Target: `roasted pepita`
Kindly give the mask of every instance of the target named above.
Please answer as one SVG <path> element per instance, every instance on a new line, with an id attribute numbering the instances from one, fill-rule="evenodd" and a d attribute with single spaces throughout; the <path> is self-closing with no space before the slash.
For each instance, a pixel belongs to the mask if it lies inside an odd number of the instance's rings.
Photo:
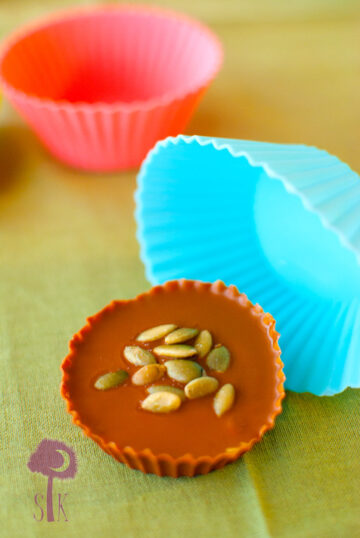
<path id="1" fill-rule="evenodd" d="M 165 343 L 168 344 L 176 344 L 188 341 L 190 339 L 196 337 L 199 332 L 199 330 L 194 328 L 179 328 L 168 334 L 165 338 Z"/>
<path id="2" fill-rule="evenodd" d="M 197 352 L 199 357 L 202 358 L 206 356 L 209 352 L 212 346 L 212 337 L 211 333 L 207 330 L 202 330 L 196 339 L 195 344 L 194 346 Z"/>
<path id="3" fill-rule="evenodd" d="M 154 348 L 153 351 L 157 356 L 180 358 L 192 357 L 192 356 L 196 355 L 196 349 L 192 346 L 180 344 L 181 345 L 161 345 Z"/>
<path id="4" fill-rule="evenodd" d="M 174 380 L 185 384 L 196 378 L 200 377 L 202 374 L 202 369 L 200 365 L 194 361 L 188 360 L 175 359 L 175 360 L 166 361 L 165 366 L 169 377 Z"/>
<path id="5" fill-rule="evenodd" d="M 136 340 L 142 342 L 151 342 L 160 339 L 164 337 L 171 332 L 175 330 L 177 326 L 173 324 L 166 324 L 153 327 L 142 332 L 137 336 Z"/>
<path id="6" fill-rule="evenodd" d="M 151 386 L 147 388 L 147 393 L 152 394 L 158 392 L 170 392 L 179 396 L 182 401 L 186 399 L 184 391 L 182 389 L 168 385 L 151 385 Z"/>
<path id="7" fill-rule="evenodd" d="M 153 354 L 149 351 L 142 348 L 138 346 L 126 346 L 123 353 L 126 360 L 136 366 L 143 366 L 156 363 L 156 360 Z"/>
<path id="8" fill-rule="evenodd" d="M 217 416 L 219 417 L 229 410 L 233 406 L 235 397 L 235 390 L 233 384 L 224 384 L 220 389 L 215 396 L 213 404 L 214 410 Z"/>
<path id="9" fill-rule="evenodd" d="M 119 370 L 114 372 L 109 372 L 99 377 L 94 384 L 94 387 L 99 390 L 107 390 L 116 387 L 125 382 L 129 375 L 125 370 Z"/>
<path id="10" fill-rule="evenodd" d="M 216 391 L 218 387 L 219 383 L 217 379 L 212 377 L 201 377 L 192 380 L 185 386 L 184 391 L 187 398 L 191 399 L 195 399 L 201 397 L 203 397 Z"/>
<path id="11" fill-rule="evenodd" d="M 162 377 L 166 370 L 165 366 L 158 364 L 151 364 L 144 366 L 134 373 L 132 377 L 132 383 L 136 385 L 145 385 L 156 381 Z"/>
<path id="12" fill-rule="evenodd" d="M 211 351 L 207 357 L 206 362 L 207 366 L 211 369 L 217 372 L 221 373 L 226 371 L 229 366 L 230 362 L 230 354 L 227 348 L 221 345 L 221 346 L 215 348 Z"/>
<path id="13" fill-rule="evenodd" d="M 180 397 L 176 394 L 171 393 L 167 391 L 161 392 L 155 392 L 146 397 L 146 398 L 141 405 L 143 409 L 154 413 L 167 413 L 172 412 L 176 410 L 180 407 L 181 403 Z"/>

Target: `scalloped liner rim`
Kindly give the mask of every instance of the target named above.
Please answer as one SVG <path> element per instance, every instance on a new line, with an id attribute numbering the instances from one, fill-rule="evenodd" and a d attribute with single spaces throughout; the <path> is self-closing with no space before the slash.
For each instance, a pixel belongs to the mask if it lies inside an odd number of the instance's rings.
<path id="1" fill-rule="evenodd" d="M 278 344 L 279 334 L 275 329 L 275 320 L 269 313 L 265 313 L 260 305 L 251 303 L 245 294 L 240 293 L 234 285 L 226 286 L 221 280 L 214 283 L 205 283 L 193 280 L 179 279 L 154 287 L 132 299 L 122 300 L 114 300 L 96 314 L 87 318 L 87 324 L 75 334 L 70 341 L 69 346 L 70 351 L 63 361 L 61 367 L 63 374 L 61 385 L 61 395 L 65 399 L 68 411 L 72 416 L 72 421 L 83 430 L 84 434 L 92 439 L 107 453 L 128 466 L 146 473 L 153 473 L 159 476 L 169 476 L 175 478 L 181 476 L 193 476 L 197 474 L 205 474 L 221 467 L 236 460 L 244 453 L 248 451 L 263 437 L 264 433 L 274 427 L 275 419 L 282 411 L 281 403 L 285 396 L 284 386 L 285 376 L 283 372 L 283 364 L 280 357 L 281 351 Z M 136 301 L 140 301 L 155 294 L 168 292 L 187 287 L 201 289 L 223 294 L 232 299 L 237 299 L 240 304 L 251 312 L 267 330 L 268 337 L 276 354 L 275 362 L 277 383 L 275 387 L 276 393 L 274 399 L 272 412 L 267 421 L 260 428 L 258 434 L 249 441 L 241 444 L 215 456 L 206 456 L 194 457 L 190 452 L 176 458 L 167 453 L 155 454 L 149 449 L 138 451 L 129 446 L 121 447 L 111 441 L 107 441 L 91 431 L 91 429 L 83 423 L 68 394 L 67 385 L 70 376 L 68 372 L 73 360 L 76 356 L 76 345 L 83 340 L 94 324 L 107 312 L 112 310 L 119 304 L 125 304 Z"/>
<path id="2" fill-rule="evenodd" d="M 305 209 L 317 215 L 325 228 L 335 233 L 344 247 L 353 252 L 360 267 L 360 252 L 348 239 L 343 232 L 337 228 L 313 205 L 309 201 L 299 190 L 290 183 L 286 176 L 279 174 L 266 162 L 262 161 L 258 161 L 250 156 L 250 151 L 237 151 L 233 150 L 229 143 L 228 139 L 205 137 L 198 135 L 191 136 L 183 135 L 179 135 L 175 137 L 170 136 L 157 142 L 147 155 L 142 164 L 137 179 L 137 189 L 134 196 L 136 204 L 135 215 L 137 226 L 136 236 L 140 246 L 140 257 L 144 264 L 146 269 L 146 276 L 152 284 L 158 284 L 157 280 L 150 267 L 150 260 L 146 253 L 145 242 L 143 236 L 143 229 L 141 225 L 140 214 L 142 207 L 142 203 L 141 198 L 143 190 L 143 182 L 149 168 L 154 157 L 170 144 L 176 146 L 179 142 L 183 142 L 189 145 L 195 143 L 202 147 L 212 145 L 216 151 L 227 151 L 235 158 L 245 158 L 251 167 L 256 168 L 260 168 L 271 178 L 280 181 L 283 185 L 286 191 L 299 197 Z M 257 143 L 262 144 L 267 144 L 285 149 L 290 148 L 298 149 L 303 148 L 315 149 L 326 154 L 324 157 L 333 157 L 337 159 L 339 163 L 348 167 L 349 171 L 353 172 L 351 168 L 337 157 L 330 154 L 325 150 L 321 150 L 315 146 L 308 146 L 300 144 L 281 144 L 243 140 L 244 143 L 253 143 L 255 148 Z"/>

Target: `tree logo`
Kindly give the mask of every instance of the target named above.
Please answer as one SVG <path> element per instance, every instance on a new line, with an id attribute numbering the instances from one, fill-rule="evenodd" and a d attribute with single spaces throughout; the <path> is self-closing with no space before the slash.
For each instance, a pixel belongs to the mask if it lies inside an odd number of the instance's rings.
<path id="1" fill-rule="evenodd" d="M 77 466 L 76 457 L 74 451 L 64 443 L 56 440 L 43 439 L 38 446 L 36 450 L 30 457 L 27 466 L 31 472 L 41 473 L 48 478 L 46 500 L 46 509 L 47 521 L 51 522 L 55 521 L 53 503 L 53 480 L 56 478 L 61 480 L 74 478 L 77 471 Z M 61 510 L 67 522 L 68 520 L 63 505 L 67 493 L 63 494 L 58 493 L 58 522 L 60 519 Z M 40 500 L 44 496 L 37 493 L 34 498 L 35 503 L 41 511 L 40 517 L 33 516 L 36 521 L 42 521 L 44 516 L 44 510 L 40 504 Z"/>

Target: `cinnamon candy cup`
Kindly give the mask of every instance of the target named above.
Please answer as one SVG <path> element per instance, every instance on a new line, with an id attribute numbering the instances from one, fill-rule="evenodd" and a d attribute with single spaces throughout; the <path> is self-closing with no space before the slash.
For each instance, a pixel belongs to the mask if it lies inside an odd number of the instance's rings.
<path id="1" fill-rule="evenodd" d="M 284 396 L 282 363 L 274 319 L 258 305 L 254 305 L 233 286 L 226 287 L 220 280 L 213 284 L 186 280 L 177 280 L 155 287 L 132 300 L 114 301 L 94 316 L 88 318 L 87 323 L 71 340 L 69 353 L 62 363 L 63 376 L 61 391 L 74 422 L 107 453 L 132 468 L 162 476 L 180 477 L 204 474 L 234 461 L 251 448 L 274 424 L 275 418 L 281 411 L 281 402 Z M 125 347 L 139 345 L 136 338 L 142 331 L 171 322 L 179 327 L 193 327 L 200 330 L 207 329 L 212 334 L 213 346 L 225 345 L 231 354 L 230 364 L 224 372 L 213 371 L 208 365 L 206 356 L 186 359 L 197 362 L 208 375 L 217 379 L 220 387 L 231 382 L 235 389 L 235 401 L 232 407 L 220 417 L 215 414 L 213 404 L 215 393 L 182 402 L 178 409 L 169 413 L 153 413 L 143 409 L 140 404 L 149 394 L 147 390 L 151 385 L 171 385 L 180 389 L 182 385 L 166 375 L 156 382 L 143 386 L 135 386 L 130 378 L 139 368 L 125 359 L 123 353 Z M 120 369 L 127 371 L 129 375 L 122 385 L 105 391 L 97 391 L 93 384 L 100 375 Z M 160 341 L 140 344 L 147 350 L 153 350 L 153 346 L 159 345 Z M 157 357 L 159 363 L 166 363 L 169 358 Z"/>

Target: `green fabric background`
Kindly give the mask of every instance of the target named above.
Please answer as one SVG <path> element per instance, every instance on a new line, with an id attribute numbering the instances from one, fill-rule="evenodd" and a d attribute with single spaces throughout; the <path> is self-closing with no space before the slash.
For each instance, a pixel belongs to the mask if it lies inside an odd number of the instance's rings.
<path id="1" fill-rule="evenodd" d="M 311 395 L 288 393 L 274 430 L 266 434 L 262 442 L 235 464 L 203 477 L 174 480 L 134 472 L 107 456 L 72 424 L 59 393 L 60 363 L 66 354 L 68 340 L 84 323 L 86 316 L 94 313 L 114 298 L 129 298 L 148 288 L 135 239 L 134 204 L 135 173 L 106 175 L 84 174 L 69 169 L 52 160 L 5 102 L 0 113 L 0 452 L 0 537 L 35 536 L 186 537 L 360 537 L 360 441 L 359 390 L 348 390 L 334 398 L 318 398 Z M 360 171 L 359 136 L 359 4 L 355 1 L 332 0 L 291 2 L 262 0 L 163 1 L 158 4 L 179 8 L 208 22 L 224 41 L 226 57 L 225 66 L 198 110 L 187 132 L 208 135 L 315 144 L 336 154 Z M 30 473 L 25 463 L 43 437 L 61 440 L 74 448 L 78 458 L 79 471 L 74 480 L 54 481 L 54 506 L 57 493 L 69 493 L 63 504 L 69 522 L 36 522 L 32 516 L 40 513 L 34 502 L 35 493 L 46 494 L 46 478 Z M 32 17 L 72 3 L 67 1 L 3 0 L 0 4 L 0 37 Z"/>

